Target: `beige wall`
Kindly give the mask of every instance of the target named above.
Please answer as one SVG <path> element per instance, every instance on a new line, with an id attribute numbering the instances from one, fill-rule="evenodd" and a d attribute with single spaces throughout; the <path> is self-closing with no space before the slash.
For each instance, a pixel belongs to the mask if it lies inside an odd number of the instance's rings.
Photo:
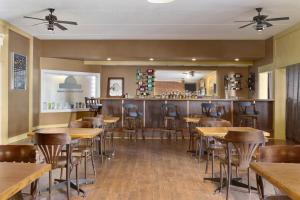
<path id="1" fill-rule="evenodd" d="M 11 85 L 8 84 L 9 89 L 8 90 L 8 125 L 9 123 L 8 130 L 8 137 L 16 136 L 29 131 L 29 93 L 28 68 L 27 71 L 27 90 L 10 90 Z M 30 42 L 29 39 L 19 34 L 9 30 L 9 59 L 8 57 L 9 62 L 10 70 L 8 70 L 8 77 L 11 78 L 11 65 L 12 67 L 11 58 L 11 53 L 13 52 L 21 54 L 27 56 L 27 67 L 29 66 L 28 61 L 29 63 Z"/>
<path id="2" fill-rule="evenodd" d="M 102 68 L 99 66 L 87 66 L 83 64 L 83 61 L 77 60 L 63 59 L 51 58 L 47 58 L 41 57 L 40 60 L 40 69 L 47 69 L 55 70 L 74 71 L 85 72 L 98 73 L 102 74 Z M 38 124 L 35 124 L 35 126 L 42 126 L 56 124 L 67 124 L 70 120 L 71 119 L 75 119 L 76 115 L 75 113 L 65 112 L 67 113 L 34 113 L 34 118 L 38 118 Z M 34 95 L 34 102 L 38 102 L 38 106 L 40 106 L 40 95 Z M 34 91 L 40 91 L 40 83 L 36 84 L 38 85 L 34 85 Z M 38 77 L 40 77 L 40 70 L 39 70 L 38 74 L 37 72 Z M 35 108 L 38 109 L 40 108 Z"/>
<path id="3" fill-rule="evenodd" d="M 251 60 L 251 61 L 265 57 L 265 41 L 261 40 L 113 40 L 115 41 L 107 40 L 42 40 L 43 56 L 45 57 L 68 58 L 86 60 L 104 60 L 108 57 L 110 57 L 114 60 L 147 60 L 152 57 L 162 60 L 171 60 L 190 61 L 194 56 L 199 60 L 232 60 L 237 57 L 243 60 Z"/>
<path id="4" fill-rule="evenodd" d="M 225 93 L 224 80 L 224 76 L 229 74 L 232 73 L 237 73 L 241 74 L 242 78 L 241 79 L 242 84 L 242 88 L 241 90 L 237 90 L 236 93 L 237 96 L 243 98 L 248 98 L 248 68 L 219 68 L 221 69 L 217 69 L 217 92 L 220 97 L 221 98 L 225 98 Z"/>
<path id="5" fill-rule="evenodd" d="M 218 96 L 217 90 L 215 94 L 213 88 L 215 83 L 216 85 L 217 83 L 217 71 L 212 71 L 212 72 L 205 76 L 203 79 L 205 81 L 206 95 L 209 96 Z"/>

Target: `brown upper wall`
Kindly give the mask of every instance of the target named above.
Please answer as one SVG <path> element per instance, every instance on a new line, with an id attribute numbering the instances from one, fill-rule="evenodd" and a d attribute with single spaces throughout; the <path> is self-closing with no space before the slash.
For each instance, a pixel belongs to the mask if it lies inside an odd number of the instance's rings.
<path id="1" fill-rule="evenodd" d="M 201 60 L 231 60 L 235 58 L 239 58 L 242 60 L 256 60 L 265 57 L 265 40 L 184 40 L 112 40 L 41 40 L 42 44 L 42 56 L 44 57 L 67 58 L 85 60 L 103 60 L 110 56 L 115 60 L 143 60 L 152 57 L 162 60 L 190 60 L 193 56 Z"/>
<path id="2" fill-rule="evenodd" d="M 29 93 L 28 76 L 27 72 L 27 90 L 11 90 L 10 88 L 11 86 L 9 81 L 8 96 L 8 136 L 9 138 L 28 132 L 29 128 Z M 8 61 L 9 59 L 9 65 L 8 76 L 10 81 L 11 73 L 11 53 L 15 52 L 23 55 L 27 56 L 27 70 L 29 66 L 29 53 L 30 43 L 29 39 L 19 34 L 9 30 L 9 55 Z"/>

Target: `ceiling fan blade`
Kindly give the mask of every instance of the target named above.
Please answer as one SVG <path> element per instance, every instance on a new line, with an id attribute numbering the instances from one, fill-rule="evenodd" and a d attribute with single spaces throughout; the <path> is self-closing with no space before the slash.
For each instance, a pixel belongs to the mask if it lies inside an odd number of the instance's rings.
<path id="1" fill-rule="evenodd" d="M 53 24 L 58 27 L 60 29 L 64 31 L 68 29 L 60 24 L 56 23 Z"/>
<path id="2" fill-rule="evenodd" d="M 37 18 L 33 17 L 24 16 L 24 18 L 33 19 L 44 21 L 46 21 L 46 19 Z"/>
<path id="3" fill-rule="evenodd" d="M 40 23 L 35 24 L 31 25 L 34 26 L 42 24 L 47 24 L 49 22 L 42 22 Z"/>
<path id="4" fill-rule="evenodd" d="M 274 26 L 270 23 L 265 21 L 262 23 L 268 26 L 266 27 L 269 27 Z"/>
<path id="5" fill-rule="evenodd" d="M 242 20 L 240 21 L 233 21 L 236 22 L 253 22 L 253 20 L 243 20 L 245 21 Z"/>
<path id="6" fill-rule="evenodd" d="M 239 27 L 240 29 L 244 28 L 253 24 L 255 24 L 255 22 L 253 22 L 248 24 L 247 24 L 243 26 Z"/>
<path id="7" fill-rule="evenodd" d="M 64 21 L 58 20 L 55 22 L 60 23 L 74 25 L 78 25 L 78 23 L 77 22 L 69 21 Z"/>
<path id="8" fill-rule="evenodd" d="M 291 18 L 287 17 L 281 17 L 279 18 L 271 18 L 264 20 L 267 21 L 277 21 L 284 20 L 288 20 Z"/>

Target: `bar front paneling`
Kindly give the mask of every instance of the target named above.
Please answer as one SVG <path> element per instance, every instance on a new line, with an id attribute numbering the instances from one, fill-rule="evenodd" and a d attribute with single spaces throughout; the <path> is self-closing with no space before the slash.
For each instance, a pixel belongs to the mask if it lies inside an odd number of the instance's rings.
<path id="1" fill-rule="evenodd" d="M 122 128 L 122 122 L 124 118 L 124 112 L 121 106 L 128 103 L 136 104 L 138 106 L 139 112 L 143 113 L 143 125 L 145 128 L 156 129 L 163 127 L 163 120 L 161 110 L 161 105 L 167 103 L 171 103 L 177 105 L 180 116 L 179 128 L 183 129 L 187 129 L 187 125 L 184 121 L 183 118 L 187 116 L 196 115 L 202 115 L 201 106 L 202 103 L 209 102 L 214 103 L 218 106 L 223 106 L 225 111 L 224 115 L 221 118 L 232 122 L 234 126 L 239 126 L 240 120 L 238 116 L 238 103 L 242 101 L 247 101 L 255 103 L 256 108 L 259 112 L 257 123 L 257 128 L 271 133 L 271 136 L 273 136 L 273 100 L 261 100 L 245 99 L 241 100 L 219 99 L 151 99 L 135 98 L 131 99 L 121 98 L 117 99 L 113 98 L 102 98 L 101 101 L 103 105 L 103 115 L 111 115 L 120 116 L 122 120 L 116 126 Z"/>

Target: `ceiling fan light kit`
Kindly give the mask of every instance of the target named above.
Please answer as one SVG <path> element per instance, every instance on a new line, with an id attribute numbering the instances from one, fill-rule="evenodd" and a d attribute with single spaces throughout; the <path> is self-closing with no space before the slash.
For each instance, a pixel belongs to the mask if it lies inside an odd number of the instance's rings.
<path id="1" fill-rule="evenodd" d="M 58 18 L 52 13 L 56 10 L 52 8 L 49 8 L 48 11 L 50 12 L 49 15 L 45 16 L 45 18 L 39 18 L 24 16 L 24 18 L 32 19 L 42 21 L 44 22 L 40 23 L 33 25 L 33 26 L 41 24 L 47 24 L 47 30 L 51 32 L 55 31 L 54 30 L 54 27 L 56 27 L 63 31 L 68 30 L 65 26 L 61 25 L 62 24 L 74 25 L 78 25 L 77 22 L 70 21 L 66 21 L 58 20 Z"/>
<path id="2" fill-rule="evenodd" d="M 244 21 L 235 21 L 238 22 L 249 22 L 249 23 L 238 28 L 242 29 L 251 25 L 253 25 L 253 27 L 255 30 L 260 32 L 264 30 L 269 27 L 273 26 L 274 25 L 270 23 L 270 21 L 274 21 L 289 20 L 289 17 L 288 17 L 270 18 L 269 19 L 267 15 L 263 15 L 261 14 L 262 8 L 256 8 L 256 10 L 258 13 L 258 15 L 254 16 L 252 20 Z"/>

